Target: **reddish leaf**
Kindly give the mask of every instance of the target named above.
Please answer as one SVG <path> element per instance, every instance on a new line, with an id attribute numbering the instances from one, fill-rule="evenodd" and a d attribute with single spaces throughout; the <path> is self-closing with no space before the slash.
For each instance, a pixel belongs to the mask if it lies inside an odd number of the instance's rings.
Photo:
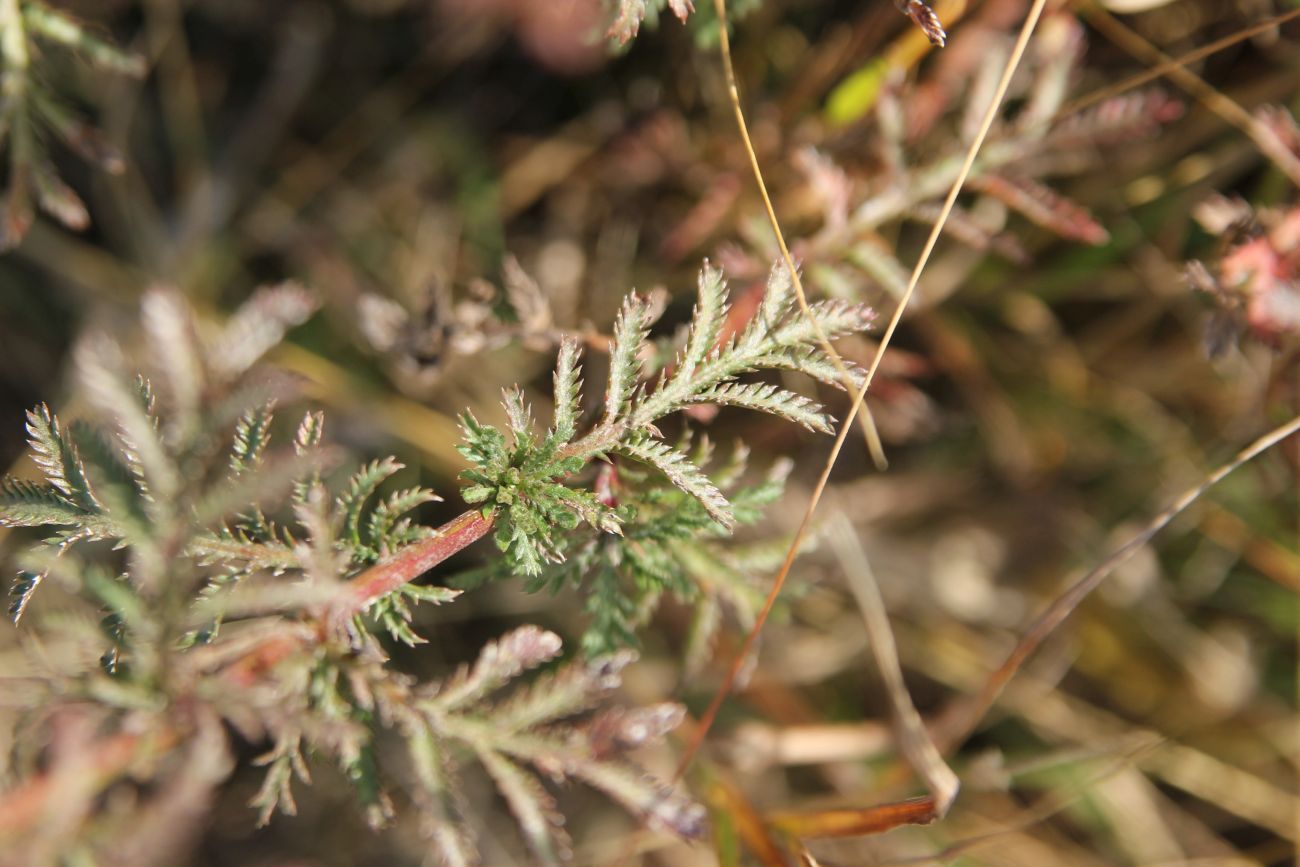
<path id="1" fill-rule="evenodd" d="M 911 19 L 925 34 L 932 44 L 942 47 L 945 43 L 947 36 L 936 14 L 924 0 L 895 0 L 896 7 Z"/>
<path id="2" fill-rule="evenodd" d="M 1109 233 L 1086 209 L 1034 180 L 1028 178 L 987 175 L 978 179 L 972 179 L 969 185 L 1000 200 L 1035 223 L 1065 238 L 1101 246 L 1109 241 Z"/>

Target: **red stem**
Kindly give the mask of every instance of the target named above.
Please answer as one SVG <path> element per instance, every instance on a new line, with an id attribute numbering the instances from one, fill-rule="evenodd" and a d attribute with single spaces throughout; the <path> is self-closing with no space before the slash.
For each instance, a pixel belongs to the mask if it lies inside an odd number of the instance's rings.
<path id="1" fill-rule="evenodd" d="M 438 528 L 434 536 L 404 548 L 388 559 L 370 568 L 351 579 L 339 601 L 331 608 L 330 617 L 336 622 L 342 622 L 364 610 L 372 602 L 414 580 L 427 571 L 486 535 L 494 525 L 494 518 L 476 509 L 465 512 Z"/>
<path id="2" fill-rule="evenodd" d="M 364 610 L 373 601 L 403 586 L 487 534 L 494 524 L 494 518 L 471 509 L 438 528 L 434 536 L 406 548 L 348 581 L 340 598 L 327 612 L 326 622 L 341 623 Z M 31 827 L 48 807 L 56 783 L 53 774 L 47 771 L 0 795 L 0 837 L 6 837 Z M 273 636 L 226 668 L 225 675 L 243 686 L 251 685 L 284 658 L 302 647 L 307 638 L 296 634 Z M 89 792 L 101 788 L 123 773 L 138 756 L 142 736 L 123 732 L 103 741 L 83 781 Z M 155 737 L 153 747 L 159 753 L 166 752 L 178 740 L 174 730 L 166 729 Z"/>
<path id="3" fill-rule="evenodd" d="M 96 794 L 143 757 L 157 757 L 169 751 L 178 740 L 175 730 L 165 728 L 148 734 L 123 732 L 107 737 L 96 746 L 94 756 L 77 773 L 74 780 L 59 780 L 61 769 L 56 766 L 5 792 L 0 799 L 0 839 L 13 839 L 15 834 L 25 834 L 49 812 L 59 809 L 50 800 L 55 797 L 89 797 Z M 73 792 L 58 790 L 70 785 L 76 788 Z"/>

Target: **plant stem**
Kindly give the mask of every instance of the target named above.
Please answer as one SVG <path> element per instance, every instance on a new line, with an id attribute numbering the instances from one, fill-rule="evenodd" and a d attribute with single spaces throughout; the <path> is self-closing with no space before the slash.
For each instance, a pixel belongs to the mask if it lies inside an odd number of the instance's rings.
<path id="1" fill-rule="evenodd" d="M 474 509 L 465 512 L 438 528 L 432 537 L 406 547 L 390 557 L 349 580 L 341 597 L 332 607 L 329 618 L 335 622 L 342 622 L 361 612 L 372 602 L 414 580 L 427 571 L 486 535 L 494 524 L 494 515 L 484 516 L 480 510 Z"/>
<path id="2" fill-rule="evenodd" d="M 84 762 L 71 777 L 58 765 L 5 792 L 0 799 L 0 840 L 17 840 L 29 833 L 32 826 L 57 813 L 59 808 L 54 802 L 76 802 L 81 797 L 98 793 L 137 762 L 158 757 L 167 752 L 180 740 L 175 730 L 164 726 L 159 730 L 143 734 L 123 732 L 108 737 L 89 749 Z"/>

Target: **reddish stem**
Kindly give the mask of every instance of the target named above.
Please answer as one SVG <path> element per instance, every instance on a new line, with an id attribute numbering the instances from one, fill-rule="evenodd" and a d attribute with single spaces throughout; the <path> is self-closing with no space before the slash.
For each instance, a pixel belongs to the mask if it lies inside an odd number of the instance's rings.
<path id="1" fill-rule="evenodd" d="M 339 601 L 332 607 L 331 618 L 336 622 L 341 622 L 361 612 L 372 602 L 414 580 L 427 571 L 486 535 L 494 525 L 494 518 L 476 509 L 465 512 L 438 528 L 434 536 L 404 548 L 388 559 L 370 568 L 351 579 Z"/>
<path id="2" fill-rule="evenodd" d="M 348 582 L 339 600 L 329 610 L 327 620 L 338 624 L 359 613 L 375 600 L 403 586 L 487 534 L 494 524 L 494 518 L 471 509 L 438 528 L 432 537 L 404 548 L 390 558 L 357 575 Z M 0 795 L 0 837 L 6 837 L 31 827 L 48 807 L 56 782 L 52 772 L 45 772 Z M 250 686 L 283 659 L 302 647 L 310 638 L 297 634 L 272 636 L 226 668 L 225 674 L 243 687 Z M 122 773 L 138 758 L 142 737 L 136 734 L 122 733 L 102 741 L 82 781 L 89 791 L 101 789 Z M 152 747 L 158 753 L 166 752 L 179 740 L 175 730 L 165 729 L 154 734 Z"/>
<path id="3" fill-rule="evenodd" d="M 60 779 L 61 769 L 57 766 L 5 792 L 0 797 L 0 839 L 12 839 L 14 835 L 26 833 L 49 811 L 58 811 L 58 806 L 50 802 L 56 797 L 89 797 L 95 795 L 142 758 L 162 755 L 173 747 L 179 739 L 173 729 L 163 728 L 148 734 L 123 732 L 107 737 L 95 747 L 94 756 L 82 767 L 78 768 L 73 779 Z"/>

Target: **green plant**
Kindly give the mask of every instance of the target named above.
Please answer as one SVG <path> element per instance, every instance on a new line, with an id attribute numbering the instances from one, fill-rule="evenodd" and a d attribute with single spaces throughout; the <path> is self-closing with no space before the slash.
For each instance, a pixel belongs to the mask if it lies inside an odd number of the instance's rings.
<path id="1" fill-rule="evenodd" d="M 46 148 L 46 138 L 52 134 L 83 158 L 111 173 L 120 174 L 124 169 L 123 157 L 94 128 L 85 122 L 45 82 L 35 65 L 42 61 L 41 45 L 55 46 L 78 54 L 98 70 L 140 78 L 146 70 L 142 59 L 107 42 L 71 16 L 39 0 L 0 0 L 0 116 L 0 145 L 8 144 L 8 180 L 0 222 L 0 250 L 18 245 L 25 236 L 33 218 L 33 204 L 69 228 L 85 229 L 90 219 L 81 198 L 60 177 Z"/>
<path id="2" fill-rule="evenodd" d="M 826 432 L 831 422 L 813 401 L 775 385 L 738 380 L 751 371 L 787 369 L 835 384 L 839 374 L 817 348 L 811 324 L 793 309 L 789 274 L 777 267 L 755 318 L 735 334 L 726 334 L 727 293 L 721 272 L 705 265 L 695 311 L 670 366 L 655 369 L 647 340 L 660 309 L 646 297 L 628 296 L 617 321 L 599 419 L 583 429 L 579 346 L 565 339 L 554 375 L 556 417 L 545 432 L 537 431 L 518 388 L 505 392 L 509 435 L 466 414 L 464 453 L 472 461 L 461 496 L 475 507 L 437 528 L 418 523 L 409 513 L 438 496 L 420 485 L 377 495 L 401 466 L 390 457 L 363 465 L 331 497 L 325 482 L 340 456 L 323 441 L 324 416 L 308 411 L 287 449 L 271 449 L 275 405 L 292 397 L 285 384 L 254 373 L 254 362 L 315 308 L 311 296 L 292 284 L 263 290 L 222 329 L 203 329 L 177 295 L 155 290 L 142 306 L 154 374 L 134 377 L 122 348 L 102 337 L 79 351 L 80 385 L 98 421 L 65 424 L 44 405 L 28 414 L 28 432 L 43 482 L 8 479 L 0 486 L 0 524 L 53 530 L 25 559 L 10 611 L 31 638 L 23 661 L 5 665 L 2 679 L 28 724 L 72 719 L 82 726 L 78 749 L 57 751 L 47 771 L 4 796 L 0 838 L 31 834 L 50 780 L 64 774 L 89 775 L 79 794 L 87 820 L 64 833 L 36 837 L 49 851 L 93 858 L 123 826 L 146 840 L 146 811 L 173 816 L 147 857 L 160 864 L 182 839 L 175 810 L 193 810 L 230 771 L 224 724 L 252 742 L 271 742 L 265 784 L 254 801 L 265 821 L 276 808 L 293 813 L 292 778 L 307 780 L 312 761 L 328 757 L 352 781 L 369 823 L 381 826 L 395 814 L 391 788 L 402 787 L 432 845 L 447 864 L 470 863 L 475 857 L 456 769 L 466 758 L 479 762 L 506 801 L 537 859 L 552 864 L 568 850 L 561 819 L 539 777 L 584 781 L 654 826 L 689 838 L 701 833 L 701 808 L 623 761 L 621 753 L 663 737 L 683 716 L 677 705 L 590 714 L 631 660 L 637 613 L 665 589 L 702 602 L 706 642 L 723 598 L 745 615 L 744 571 L 719 543 L 736 523 L 751 523 L 780 490 L 784 463 L 756 485 L 738 487 L 744 452 L 708 477 L 709 447 L 701 438 L 692 451 L 665 443 L 657 426 L 666 415 L 700 404 L 733 405 L 768 413 Z M 375 632 L 413 646 L 412 602 L 450 603 L 461 591 L 412 581 L 494 529 L 500 556 L 485 573 L 529 576 L 531 588 L 591 582 L 588 653 L 499 698 L 518 676 L 558 657 L 562 644 L 555 634 L 526 626 L 485 647 L 474 664 L 442 682 L 423 682 L 394 670 Z M 190 799 L 153 797 L 91 808 L 102 792 L 147 755 L 153 757 L 150 792 L 187 791 Z M 830 301 L 810 308 L 822 331 L 833 336 L 861 331 L 873 318 L 865 307 Z M 78 599 L 78 615 L 27 620 L 35 592 L 53 580 Z M 32 680 L 37 647 L 63 662 Z M 388 739 L 402 743 L 402 767 L 382 761 Z M 109 542 L 116 554 L 85 547 Z"/>

